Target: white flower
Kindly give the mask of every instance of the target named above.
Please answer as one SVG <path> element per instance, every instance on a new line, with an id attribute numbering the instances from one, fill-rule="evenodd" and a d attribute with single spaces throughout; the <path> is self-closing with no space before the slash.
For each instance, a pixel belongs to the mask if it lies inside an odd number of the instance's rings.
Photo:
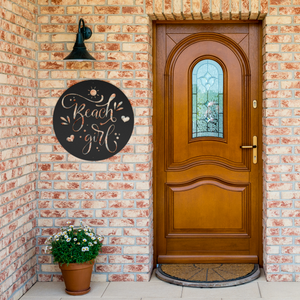
<path id="1" fill-rule="evenodd" d="M 94 244 L 97 244 L 97 241 L 94 241 Z"/>
<path id="2" fill-rule="evenodd" d="M 81 230 L 77 230 L 80 232 L 81 232 Z"/>
<path id="3" fill-rule="evenodd" d="M 77 238 L 72 239 L 75 241 L 77 241 Z"/>
<path id="4" fill-rule="evenodd" d="M 88 231 L 85 227 L 84 231 L 87 232 Z"/>
<path id="5" fill-rule="evenodd" d="M 65 241 L 70 242 L 71 240 L 71 238 L 69 238 Z"/>
<path id="6" fill-rule="evenodd" d="M 87 242 L 87 240 L 85 239 L 83 239 L 83 242 Z"/>
<path id="7" fill-rule="evenodd" d="M 72 229 L 68 229 L 68 232 L 72 231 Z"/>
<path id="8" fill-rule="evenodd" d="M 97 239 L 93 236 L 90 238 L 93 240 Z"/>
<path id="9" fill-rule="evenodd" d="M 67 233 L 67 231 L 64 231 L 63 234 L 66 235 Z"/>
<path id="10" fill-rule="evenodd" d="M 61 236 L 62 234 L 62 232 L 60 232 L 59 231 L 58 236 Z"/>
<path id="11" fill-rule="evenodd" d="M 71 228 L 72 228 L 75 226 L 73 225 L 68 226 Z"/>
<path id="12" fill-rule="evenodd" d="M 81 252 L 89 251 L 89 248 L 87 247 L 82 247 L 81 251 L 83 251 Z"/>
<path id="13" fill-rule="evenodd" d="M 64 236 L 67 240 L 68 236 L 68 235 L 64 235 Z"/>
<path id="14" fill-rule="evenodd" d="M 93 245 L 90 241 L 88 244 L 89 246 L 93 246 Z"/>
<path id="15" fill-rule="evenodd" d="M 72 222 L 67 222 L 67 224 L 70 224 Z"/>
<path id="16" fill-rule="evenodd" d="M 56 241 L 59 241 L 59 239 L 56 239 Z"/>

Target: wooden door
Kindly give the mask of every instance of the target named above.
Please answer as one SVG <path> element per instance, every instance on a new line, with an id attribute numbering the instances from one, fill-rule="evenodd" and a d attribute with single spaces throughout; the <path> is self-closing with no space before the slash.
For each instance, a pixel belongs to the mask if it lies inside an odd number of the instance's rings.
<path id="1" fill-rule="evenodd" d="M 259 94 L 259 57 L 260 31 L 258 24 L 156 24 L 156 84 L 154 117 L 155 123 L 155 224 L 156 257 L 158 263 L 203 263 L 207 262 L 258 263 L 262 244 L 261 229 L 261 134 L 261 100 Z M 257 149 L 239 147 L 253 145 L 254 137 L 258 138 Z M 257 150 L 257 157 L 253 158 L 254 150 Z M 253 99 L 257 101 L 257 108 L 254 107 Z"/>

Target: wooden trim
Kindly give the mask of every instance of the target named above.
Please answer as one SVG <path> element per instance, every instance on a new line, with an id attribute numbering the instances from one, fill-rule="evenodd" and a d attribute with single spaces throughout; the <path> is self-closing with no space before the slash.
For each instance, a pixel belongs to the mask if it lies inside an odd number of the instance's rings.
<path id="1" fill-rule="evenodd" d="M 190 21 L 182 20 L 154 20 L 153 23 L 160 24 L 168 24 L 166 25 L 173 24 L 219 24 L 217 23 L 224 24 L 230 24 L 235 23 L 233 24 L 242 23 L 255 23 L 257 24 L 262 22 L 259 20 L 188 20 Z"/>
<path id="2" fill-rule="evenodd" d="M 152 59 L 153 77 L 153 114 L 152 118 L 153 122 L 153 161 L 154 159 L 153 166 L 153 260 L 154 268 L 156 267 L 157 261 L 157 257 L 156 236 L 156 229 L 157 231 L 156 224 L 157 224 L 156 219 L 156 203 L 155 199 L 156 193 L 156 187 L 155 180 L 157 172 L 156 163 L 157 159 L 156 150 L 156 104 L 155 106 L 156 100 L 156 89 L 157 91 L 156 84 L 156 24 L 157 23 L 153 22 L 152 33 L 153 33 L 152 38 L 153 46 L 152 51 L 153 61 Z"/>
<path id="3" fill-rule="evenodd" d="M 238 255 L 233 257 L 231 256 L 221 255 L 217 256 L 217 260 L 216 261 L 216 256 L 204 255 L 199 256 L 195 256 L 191 255 L 192 256 L 176 255 L 160 255 L 158 258 L 158 263 L 191 263 L 191 259 L 193 263 L 242 263 L 240 262 L 247 263 L 257 263 L 258 261 L 258 257 L 254 255 L 252 256 L 248 256 Z"/>
<path id="4" fill-rule="evenodd" d="M 262 47 L 263 43 L 262 39 L 263 37 L 262 22 L 260 22 L 259 27 L 259 64 L 259 88 L 258 92 L 259 96 L 258 102 L 259 116 L 259 125 L 258 145 L 260 145 L 261 149 L 260 153 L 261 157 L 259 160 L 259 174 L 260 182 L 258 186 L 258 192 L 261 197 L 260 215 L 259 222 L 259 232 L 261 243 L 259 243 L 259 264 L 261 268 L 263 265 L 263 200 L 264 202 L 263 195 L 263 158 L 262 160 L 263 149 L 262 128 L 263 130 L 262 123 L 263 112 L 262 97 L 263 93 L 262 89 L 263 77 L 263 64 Z"/>

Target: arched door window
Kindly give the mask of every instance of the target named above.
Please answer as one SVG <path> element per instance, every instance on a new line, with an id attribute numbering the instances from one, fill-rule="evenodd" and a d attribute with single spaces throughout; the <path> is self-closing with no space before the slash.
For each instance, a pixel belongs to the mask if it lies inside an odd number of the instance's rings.
<path id="1" fill-rule="evenodd" d="M 223 71 L 220 65 L 216 61 L 209 59 L 205 59 L 196 64 L 192 72 L 192 138 L 203 137 L 217 137 L 224 138 L 223 121 Z"/>

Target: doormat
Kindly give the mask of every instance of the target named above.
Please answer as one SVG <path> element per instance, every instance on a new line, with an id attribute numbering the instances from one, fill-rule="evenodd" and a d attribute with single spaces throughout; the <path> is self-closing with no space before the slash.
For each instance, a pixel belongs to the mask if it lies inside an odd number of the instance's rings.
<path id="1" fill-rule="evenodd" d="M 260 275 L 259 264 L 160 264 L 156 270 L 156 276 L 160 279 L 167 282 L 178 285 L 192 287 L 210 288 L 215 287 L 226 287 L 240 285 L 257 279 Z"/>

